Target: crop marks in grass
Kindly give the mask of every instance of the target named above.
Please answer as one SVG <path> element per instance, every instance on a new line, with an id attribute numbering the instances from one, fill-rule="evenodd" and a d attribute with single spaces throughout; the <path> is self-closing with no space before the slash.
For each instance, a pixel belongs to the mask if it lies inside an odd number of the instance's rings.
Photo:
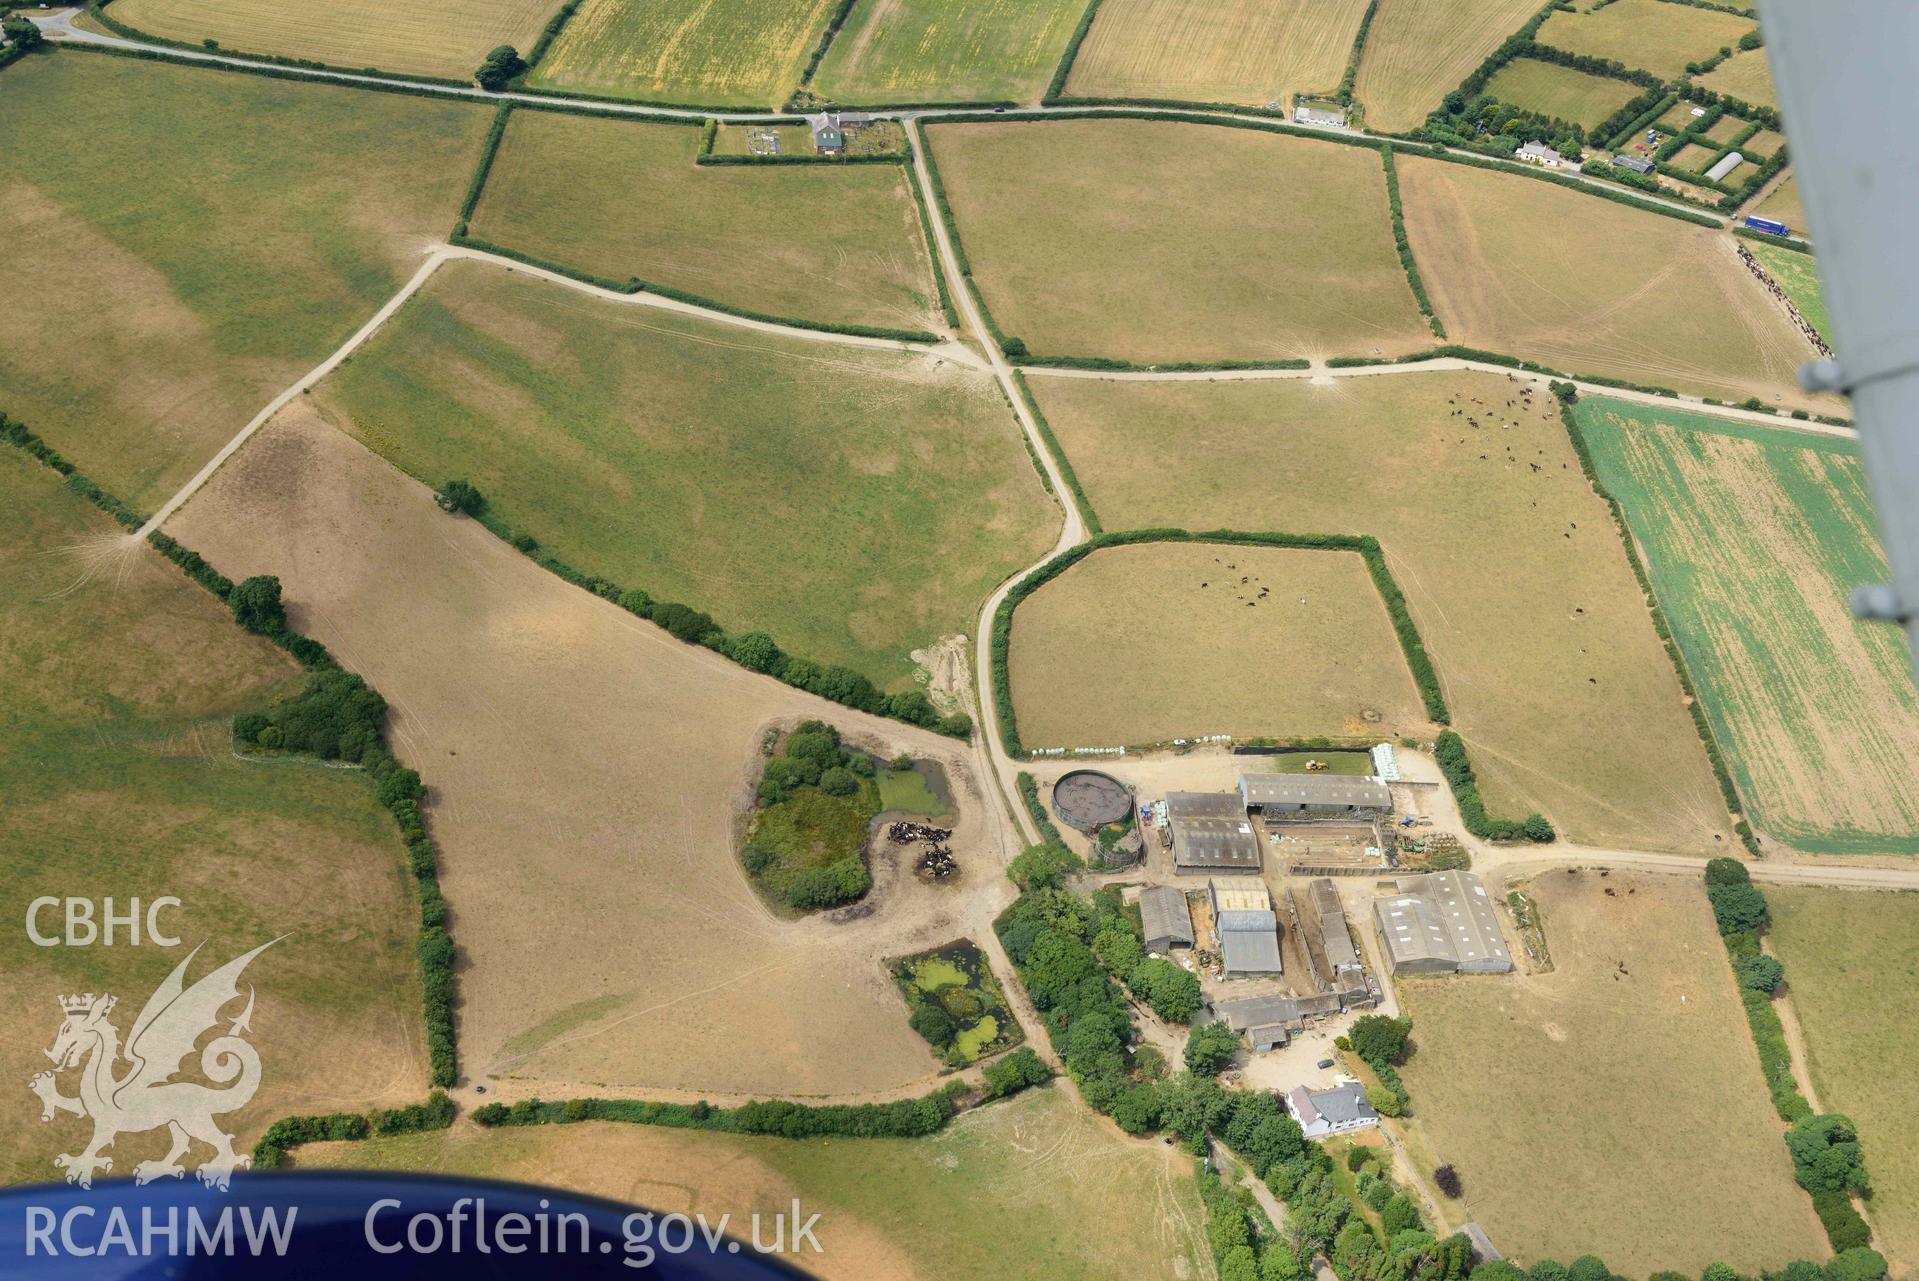
<path id="1" fill-rule="evenodd" d="M 761 109 L 777 107 L 797 87 L 805 62 L 815 47 L 834 0 L 585 0 L 527 80 L 535 88 L 647 101 Z"/>
<path id="2" fill-rule="evenodd" d="M 987 101 L 1036 102 L 1052 76 L 1088 0 L 858 0 L 815 71 L 811 88 L 825 99 L 852 104 L 904 104 Z"/>

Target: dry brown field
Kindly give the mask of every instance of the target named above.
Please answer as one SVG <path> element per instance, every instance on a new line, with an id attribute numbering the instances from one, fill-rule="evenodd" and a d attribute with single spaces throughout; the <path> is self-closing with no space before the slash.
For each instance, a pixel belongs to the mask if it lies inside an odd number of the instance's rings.
<path id="1" fill-rule="evenodd" d="M 258 992 L 250 1039 L 262 1057 L 261 1086 L 250 1104 L 223 1121 L 246 1150 L 277 1116 L 418 1102 L 427 1092 L 427 1064 L 414 943 L 418 910 L 396 829 L 361 776 L 298 759 L 244 759 L 233 752 L 229 719 L 300 688 L 300 670 L 279 650 L 240 629 L 219 601 L 60 484 L 58 476 L 10 446 L 0 446 L 0 797 L 0 849 L 7 851 L 0 991 L 15 1014 L 0 1041 L 0 1070 L 17 1094 L 0 1130 L 0 1183 L 58 1181 L 53 1156 L 82 1150 L 91 1128 L 66 1114 L 45 1125 L 26 1088 L 62 1023 L 59 996 L 108 991 L 120 1000 L 113 1020 L 124 1036 L 149 995 L 195 946 L 205 945 L 188 972 L 188 982 L 283 934 L 245 973 Z M 35 947 L 24 928 L 30 902 L 42 896 L 114 899 L 116 912 L 169 895 L 182 901 L 158 919 L 180 946 L 132 945 Z M 166 1133 L 127 1133 L 109 1149 L 116 1176 L 166 1152 Z M 42 932 L 60 933 L 58 908 L 40 914 Z M 77 1072 L 58 1078 L 62 1094 L 77 1094 Z M 199 1079 L 196 1056 L 184 1079 Z"/>
<path id="2" fill-rule="evenodd" d="M 535 111 L 514 113 L 469 228 L 476 237 L 593 275 L 620 281 L 636 278 L 738 307 L 809 322 L 926 330 L 938 325 L 937 293 L 916 203 L 898 164 L 695 166 L 701 130 L 693 125 L 645 123 Z"/>
<path id="3" fill-rule="evenodd" d="M 1607 511 L 1586 482 L 1554 404 L 1541 390 L 1525 403 L 1517 384 L 1498 374 L 1436 372 L 1338 378 L 1323 386 L 1306 379 L 1153 383 L 1034 377 L 1030 384 L 1106 527 L 1265 528 L 1378 536 L 1433 660 L 1492 812 L 1521 818 L 1537 808 L 1581 843 L 1705 853 L 1725 846 L 1731 823 Z"/>
<path id="4" fill-rule="evenodd" d="M 1712 56 L 1720 47 L 1736 47 L 1739 39 L 1756 25 L 1753 19 L 1719 11 L 1660 0 L 1616 0 L 1596 10 L 1589 4 L 1579 11 L 1561 10 L 1549 16 L 1536 37 L 1540 43 L 1576 54 L 1615 60 L 1630 68 L 1650 71 L 1669 80 L 1682 77 L 1687 63 Z"/>
<path id="5" fill-rule="evenodd" d="M 1749 1274 L 1830 1253 L 1808 1196 L 1798 1188 L 1709 907 L 1697 882 L 1663 877 L 1602 876 L 1589 870 L 1547 872 L 1526 887 L 1540 907 L 1554 970 L 1544 975 L 1462 976 L 1399 981 L 1403 1008 L 1413 1018 L 1415 1050 L 1402 1072 L 1434 1157 L 1456 1165 L 1464 1185 L 1463 1213 L 1482 1224 L 1502 1253 L 1521 1264 L 1593 1253 L 1625 1276 L 1670 1269 L 1690 1275 L 1717 1261 Z M 1648 1123 L 1649 1108 L 1673 1118 L 1670 1124 Z"/>
<path id="6" fill-rule="evenodd" d="M 1838 412 L 1836 398 L 1806 394 L 1797 387 L 1796 368 L 1815 353 L 1739 261 L 1725 234 L 1529 179 L 1429 159 L 1407 158 L 1398 166 L 1406 228 L 1434 305 L 1454 342 L 1522 356 L 1576 374 L 1598 374 L 1737 402 L 1755 394 L 1770 404 Z"/>
<path id="7" fill-rule="evenodd" d="M 1383 131 L 1401 132 L 1421 124 L 1449 93 L 1541 7 L 1532 0 L 1382 0 L 1370 29 L 1356 82 L 1356 95 L 1365 108 L 1367 125 Z"/>
<path id="8" fill-rule="evenodd" d="M 1752 211 L 1762 216 L 1785 222 L 1795 235 L 1805 236 L 1808 232 L 1805 210 L 1796 183 L 1796 176 L 1789 172 L 1787 177 L 1753 207 Z"/>
<path id="9" fill-rule="evenodd" d="M 1373 151 L 1241 129 L 1152 121 L 1078 121 L 941 125 L 926 131 L 976 282 L 1003 333 L 1023 339 L 1034 354 L 1116 357 L 1139 362 L 1405 353 L 1431 341 L 1394 249 L 1382 165 Z"/>
<path id="10" fill-rule="evenodd" d="M 331 0 L 326 5 L 290 4 L 283 0 L 116 0 L 110 14 L 118 22 L 159 37 L 195 44 L 211 39 L 234 51 L 314 60 L 338 66 L 467 79 L 491 49 L 504 43 L 528 52 L 559 0 L 425 0 L 404 6 L 383 5 L 363 0 Z"/>
<path id="11" fill-rule="evenodd" d="M 1015 614 L 1009 673 L 1022 739 L 1034 747 L 1134 745 L 1219 734 L 1278 737 L 1429 734 L 1421 702 L 1381 599 L 1358 553 L 1177 543 L 1118 546 L 1096 552 L 1024 600 Z"/>
<path id="12" fill-rule="evenodd" d="M 1290 112 L 1294 93 L 1328 92 L 1339 86 L 1367 0 L 1113 0 L 1105 0 L 1073 63 L 1066 89 L 1071 96 L 1161 98 L 1260 105 L 1277 101 Z"/>
<path id="13" fill-rule="evenodd" d="M 1061 1277 L 1206 1277 L 1211 1265 L 1190 1157 L 1160 1144 L 1127 1139 L 1108 1122 L 1077 1103 L 1062 1084 L 965 1114 L 939 1135 L 921 1139 L 795 1141 L 598 1122 L 490 1132 L 466 1125 L 431 1134 L 301 1149 L 296 1165 L 416 1170 L 536 1182 L 646 1206 L 662 1213 L 732 1215 L 735 1235 L 750 1236 L 750 1215 L 790 1211 L 794 1198 L 822 1217 L 816 1233 L 823 1249 L 795 1261 L 825 1281 L 928 1281 L 959 1276 L 988 1276 L 1015 1281 L 1054 1281 Z"/>
<path id="14" fill-rule="evenodd" d="M 990 931 L 990 914 L 1012 892 L 986 828 L 966 746 L 819 701 L 689 645 L 546 572 L 474 522 L 442 514 L 427 491 L 298 404 L 256 436 L 168 526 L 233 577 L 266 571 L 283 578 L 294 624 L 320 639 L 394 703 L 396 751 L 429 780 L 428 814 L 442 849 L 442 880 L 461 957 L 459 1038 L 466 1079 L 492 1082 L 498 1094 L 615 1094 L 629 1090 L 838 1097 L 929 1088 L 938 1066 L 879 960 Z M 786 923 L 768 913 L 738 867 L 734 840 L 750 804 L 753 766 L 774 723 L 821 716 L 885 757 L 904 751 L 940 759 L 959 796 L 958 876 L 926 886 L 885 852 L 874 858 L 874 893 L 850 911 Z"/>

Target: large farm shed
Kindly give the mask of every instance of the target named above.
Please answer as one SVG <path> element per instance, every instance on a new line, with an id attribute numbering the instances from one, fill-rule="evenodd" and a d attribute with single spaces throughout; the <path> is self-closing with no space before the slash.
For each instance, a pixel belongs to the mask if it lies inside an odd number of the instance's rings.
<path id="1" fill-rule="evenodd" d="M 1280 974 L 1283 970 L 1277 920 L 1270 895 L 1263 882 L 1253 877 L 1213 878 L 1208 886 L 1215 917 L 1224 977 L 1237 977 Z"/>
<path id="2" fill-rule="evenodd" d="M 1328 993 L 1302 997 L 1265 995 L 1220 1002 L 1214 1011 L 1233 1031 L 1244 1035 L 1255 1052 L 1263 1052 L 1286 1044 L 1292 1034 L 1304 1030 L 1308 1020 L 1326 1017 L 1340 1012 L 1343 1006 L 1336 995 Z"/>
<path id="3" fill-rule="evenodd" d="M 1172 886 L 1150 886 L 1142 891 L 1139 904 L 1141 913 L 1145 951 L 1152 953 L 1168 953 L 1174 946 L 1193 947 L 1196 941 L 1190 910 L 1184 891 Z"/>
<path id="4" fill-rule="evenodd" d="M 1176 873 L 1196 874 L 1214 871 L 1258 871 L 1262 866 L 1260 840 L 1246 816 L 1240 797 L 1233 793 L 1172 792 L 1166 798 Z"/>
<path id="5" fill-rule="evenodd" d="M 1375 922 L 1383 953 L 1395 974 L 1504 973 L 1514 968 L 1498 922 L 1494 906 L 1479 877 L 1470 872 L 1452 870 L 1399 880 L 1397 894 L 1374 901 Z"/>
<path id="6" fill-rule="evenodd" d="M 1342 902 L 1332 878 L 1322 877 L 1292 888 L 1294 908 L 1309 963 L 1320 986 L 1348 1006 L 1370 1006 L 1375 1001 L 1362 960 L 1353 943 Z"/>
<path id="7" fill-rule="evenodd" d="M 1386 816 L 1392 809 L 1391 789 L 1377 779 L 1319 775 L 1299 775 L 1243 772 L 1239 777 L 1239 792 L 1244 809 L 1249 813 L 1258 812 L 1267 820 L 1330 817 L 1367 819 Z"/>

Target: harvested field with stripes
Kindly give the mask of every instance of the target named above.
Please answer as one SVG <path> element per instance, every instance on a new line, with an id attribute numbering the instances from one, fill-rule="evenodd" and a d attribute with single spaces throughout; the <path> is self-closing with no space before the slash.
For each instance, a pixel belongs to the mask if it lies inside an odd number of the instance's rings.
<path id="1" fill-rule="evenodd" d="M 1290 113 L 1294 93 L 1328 92 L 1338 87 L 1368 0 L 1104 0 L 1073 64 L 1066 89 L 1070 96 L 1159 98 L 1255 105 L 1278 102 Z"/>
<path id="2" fill-rule="evenodd" d="M 832 0 L 585 0 L 527 81 L 540 88 L 650 101 L 744 108 L 776 108 L 796 89 L 807 60 L 820 39 Z"/>
<path id="3" fill-rule="evenodd" d="M 1536 0 L 1381 0 L 1367 39 L 1356 83 L 1356 96 L 1365 108 L 1367 125 L 1393 133 L 1417 127 L 1444 97 L 1541 7 Z"/>

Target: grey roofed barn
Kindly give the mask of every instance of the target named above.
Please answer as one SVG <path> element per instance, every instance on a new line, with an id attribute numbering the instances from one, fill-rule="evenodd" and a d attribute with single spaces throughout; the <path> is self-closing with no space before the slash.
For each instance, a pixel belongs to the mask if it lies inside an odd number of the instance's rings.
<path id="1" fill-rule="evenodd" d="M 1499 973 L 1511 971 L 1513 963 L 1498 922 L 1496 909 L 1480 878 L 1471 872 L 1451 870 L 1402 879 L 1397 884 L 1398 894 L 1376 900 L 1373 911 L 1382 947 L 1395 974 L 1452 972 Z"/>
<path id="2" fill-rule="evenodd" d="M 1218 914 L 1217 925 L 1224 971 L 1227 976 L 1282 973 L 1282 964 L 1276 915 L 1270 910 L 1262 911 L 1228 911 Z"/>
<path id="3" fill-rule="evenodd" d="M 1189 907 L 1184 892 L 1173 886 L 1149 886 L 1141 892 L 1140 905 L 1145 947 L 1148 952 L 1166 952 L 1175 946 L 1193 947 L 1195 936 Z"/>
<path id="4" fill-rule="evenodd" d="M 1175 870 L 1179 872 L 1218 870 L 1259 870 L 1262 861 L 1259 838 L 1243 812 L 1237 795 L 1230 793 L 1201 793 L 1173 792 L 1167 796 L 1168 819 L 1172 834 Z"/>
<path id="5" fill-rule="evenodd" d="M 1299 775 L 1268 773 L 1242 773 L 1239 777 L 1240 798 L 1245 809 L 1271 814 L 1275 812 L 1346 813 L 1365 814 L 1384 813 L 1392 809 L 1391 789 L 1376 779 L 1329 775 Z"/>

